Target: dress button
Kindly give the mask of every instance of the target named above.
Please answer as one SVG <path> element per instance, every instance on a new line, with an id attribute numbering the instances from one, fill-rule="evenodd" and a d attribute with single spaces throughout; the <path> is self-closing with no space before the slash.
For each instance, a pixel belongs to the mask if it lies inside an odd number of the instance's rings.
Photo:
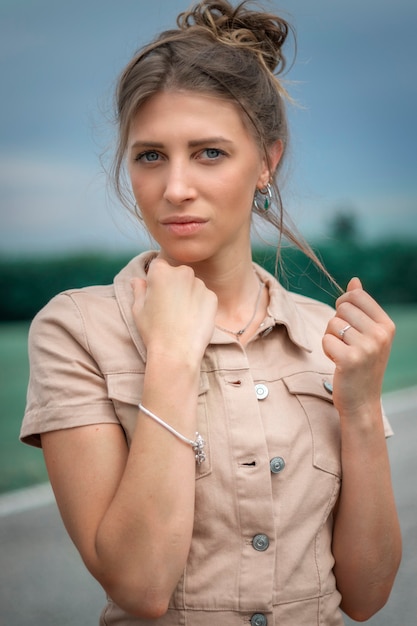
<path id="1" fill-rule="evenodd" d="M 270 461 L 270 469 L 272 473 L 276 474 L 280 472 L 284 469 L 285 465 L 285 462 L 283 458 L 279 456 L 275 457 L 273 457 Z"/>
<path id="2" fill-rule="evenodd" d="M 258 551 L 264 551 L 268 549 L 269 545 L 269 538 L 264 534 L 258 534 L 253 537 L 252 544 L 254 549 Z"/>
<path id="3" fill-rule="evenodd" d="M 326 391 L 330 394 L 334 393 L 333 392 L 333 385 L 327 380 L 323 382 L 323 386 Z"/>
<path id="4" fill-rule="evenodd" d="M 267 398 L 269 394 L 269 391 L 267 386 L 263 384 L 255 384 L 255 389 L 258 401 L 259 400 L 263 400 Z"/>
<path id="5" fill-rule="evenodd" d="M 255 613 L 252 617 L 250 622 L 252 626 L 267 626 L 267 619 L 265 615 L 260 613 Z"/>

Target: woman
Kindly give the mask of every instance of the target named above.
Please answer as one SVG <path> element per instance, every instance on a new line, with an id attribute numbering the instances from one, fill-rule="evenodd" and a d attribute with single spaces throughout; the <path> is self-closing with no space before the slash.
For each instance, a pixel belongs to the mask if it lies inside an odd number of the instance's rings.
<path id="1" fill-rule="evenodd" d="M 400 562 L 401 539 L 392 490 L 385 436 L 391 432 L 381 413 L 381 385 L 394 332 L 393 323 L 354 277 L 334 309 L 284 290 L 272 276 L 251 261 L 250 232 L 254 212 L 278 226 L 279 232 L 312 256 L 312 251 L 285 226 L 276 181 L 288 143 L 284 105 L 286 93 L 276 75 L 285 65 L 282 48 L 290 27 L 280 17 L 221 0 L 200 3 L 178 18 L 178 29 L 166 32 L 135 56 L 120 77 L 117 93 L 119 140 L 114 169 L 116 188 L 124 200 L 123 173 L 127 173 L 137 212 L 159 247 L 132 260 L 114 280 L 114 285 L 67 291 L 53 299 L 34 320 L 30 335 L 31 377 L 22 440 L 42 447 L 62 518 L 88 569 L 109 595 L 100 624 L 281 625 L 343 625 L 340 608 L 356 620 L 366 620 L 386 603 Z"/>

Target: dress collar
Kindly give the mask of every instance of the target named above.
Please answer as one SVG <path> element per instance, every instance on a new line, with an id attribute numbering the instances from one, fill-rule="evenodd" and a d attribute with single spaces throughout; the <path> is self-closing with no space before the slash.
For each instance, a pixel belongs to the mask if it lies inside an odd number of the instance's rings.
<path id="1" fill-rule="evenodd" d="M 284 325 L 292 342 L 302 349 L 308 352 L 312 351 L 311 345 L 308 338 L 306 326 L 300 310 L 300 305 L 297 301 L 298 296 L 288 291 L 268 272 L 260 266 L 254 263 L 254 269 L 260 280 L 264 282 L 269 292 L 269 302 L 265 324 L 266 328 L 276 325 Z M 146 278 L 147 267 L 153 258 L 158 254 L 154 251 L 142 253 L 134 258 L 115 276 L 114 283 L 115 293 L 122 316 L 128 328 L 133 341 L 143 359 L 146 360 L 146 349 L 134 322 L 132 314 L 133 294 L 130 282 L 134 277 Z M 224 334 L 215 329 L 213 336 L 213 343 L 225 343 L 232 342 L 233 338 L 225 338 Z"/>
<path id="2" fill-rule="evenodd" d="M 299 347 L 311 353 L 312 349 L 311 344 L 308 338 L 306 325 L 301 312 L 297 294 L 287 291 L 272 275 L 259 265 L 254 264 L 254 268 L 258 276 L 266 285 L 268 289 L 270 298 L 267 312 L 270 319 L 275 324 L 285 325 L 289 338 Z"/>

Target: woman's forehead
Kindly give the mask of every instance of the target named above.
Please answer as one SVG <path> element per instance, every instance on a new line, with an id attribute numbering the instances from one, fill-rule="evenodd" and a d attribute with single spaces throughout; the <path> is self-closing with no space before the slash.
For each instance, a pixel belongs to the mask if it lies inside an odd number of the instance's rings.
<path id="1" fill-rule="evenodd" d="M 164 89 L 147 98 L 136 110 L 131 121 L 130 130 L 134 132 L 151 130 L 150 123 L 162 126 L 165 121 L 168 125 L 176 120 L 188 118 L 187 126 L 191 128 L 193 123 L 203 126 L 210 134 L 215 133 L 216 127 L 225 127 L 231 132 L 236 130 L 248 135 L 259 145 L 257 130 L 243 107 L 236 100 L 228 99 L 206 91 L 194 91 L 183 89 Z"/>

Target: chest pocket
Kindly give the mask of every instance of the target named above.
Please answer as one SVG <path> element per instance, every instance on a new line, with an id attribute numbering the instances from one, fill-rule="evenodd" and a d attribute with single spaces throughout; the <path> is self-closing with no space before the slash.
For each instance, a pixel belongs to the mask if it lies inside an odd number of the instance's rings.
<path id="1" fill-rule="evenodd" d="M 109 398 L 112 400 L 116 414 L 124 431 L 129 448 L 130 447 L 136 425 L 138 410 L 138 406 L 141 401 L 142 395 L 144 377 L 144 373 L 140 372 L 123 372 L 121 373 L 108 374 L 106 378 Z M 205 461 L 200 465 L 196 465 L 196 480 L 211 473 L 210 436 L 208 425 L 206 402 L 206 394 L 209 388 L 208 378 L 206 372 L 201 372 L 198 399 L 198 421 L 197 428 L 206 443 L 205 447 L 206 457 Z M 168 423 L 170 419 L 165 419 Z"/>
<path id="2" fill-rule="evenodd" d="M 338 413 L 333 404 L 332 397 L 332 375 L 308 371 L 295 374 L 284 378 L 284 382 L 289 392 L 296 397 L 304 411 L 311 431 L 313 456 L 313 465 L 317 468 L 341 478 L 340 421 Z"/>

